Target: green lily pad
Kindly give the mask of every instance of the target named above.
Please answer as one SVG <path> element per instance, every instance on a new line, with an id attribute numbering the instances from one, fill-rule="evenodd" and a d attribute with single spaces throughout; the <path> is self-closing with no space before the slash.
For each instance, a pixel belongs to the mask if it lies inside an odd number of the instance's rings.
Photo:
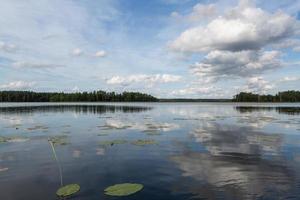
<path id="1" fill-rule="evenodd" d="M 26 137 L 20 136 L 11 136 L 7 137 L 3 136 L 0 136 L 0 143 L 13 142 L 24 142 L 30 140 Z"/>
<path id="2" fill-rule="evenodd" d="M 62 197 L 66 197 L 72 195 L 76 193 L 80 190 L 80 186 L 77 184 L 68 184 L 70 185 L 66 185 L 58 189 L 56 193 L 58 195 L 56 196 Z"/>
<path id="3" fill-rule="evenodd" d="M 65 135 L 57 135 L 59 136 L 54 136 L 49 138 L 48 140 L 54 144 L 52 145 L 67 145 L 68 143 L 67 138 L 69 138 Z"/>
<path id="4" fill-rule="evenodd" d="M 156 141 L 151 139 L 152 140 L 137 140 L 132 142 L 133 145 L 142 146 L 146 145 L 150 145 L 157 144 L 157 142 Z"/>
<path id="5" fill-rule="evenodd" d="M 108 187 L 104 190 L 106 195 L 115 196 L 126 196 L 131 195 L 137 192 L 138 192 L 143 189 L 143 185 L 142 184 L 124 183 L 122 184 L 118 184 L 111 186 Z"/>
<path id="6" fill-rule="evenodd" d="M 100 145 L 107 146 L 112 146 L 118 144 L 124 144 L 128 142 L 125 140 L 109 140 L 107 141 L 102 141 L 101 140 Z"/>

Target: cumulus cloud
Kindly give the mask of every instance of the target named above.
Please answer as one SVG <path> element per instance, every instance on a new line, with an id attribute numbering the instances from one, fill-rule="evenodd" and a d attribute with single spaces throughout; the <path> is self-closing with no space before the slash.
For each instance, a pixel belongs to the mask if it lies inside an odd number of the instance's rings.
<path id="1" fill-rule="evenodd" d="M 189 87 L 182 89 L 178 90 L 174 90 L 171 94 L 177 96 L 179 96 L 194 95 L 198 94 L 200 95 L 212 93 L 214 91 L 218 90 L 217 88 L 210 86 L 208 87 Z"/>
<path id="2" fill-rule="evenodd" d="M 181 15 L 177 12 L 173 12 L 171 13 L 171 17 L 176 18 L 178 18 L 188 22 L 197 22 L 208 19 L 216 15 L 217 11 L 215 4 L 211 4 L 205 5 L 206 4 L 197 3 L 193 8 L 191 13 L 187 15 Z"/>
<path id="3" fill-rule="evenodd" d="M 282 78 L 278 81 L 281 82 L 287 82 L 300 81 L 300 77 L 297 77 L 287 76 Z"/>
<path id="4" fill-rule="evenodd" d="M 13 63 L 12 62 L 12 66 L 16 68 L 27 68 L 44 69 L 50 69 L 58 67 L 62 67 L 62 65 L 47 63 L 30 62 L 28 61 L 18 61 Z"/>
<path id="5" fill-rule="evenodd" d="M 17 48 L 15 44 L 5 43 L 7 42 L 0 41 L 0 50 L 6 52 L 14 52 L 16 49 Z"/>
<path id="6" fill-rule="evenodd" d="M 247 77 L 262 73 L 263 72 L 269 70 L 273 70 L 277 68 L 282 66 L 282 62 L 280 60 L 280 52 L 276 51 L 238 51 L 240 52 L 222 51 L 217 50 L 211 52 L 200 62 L 193 65 L 191 71 L 194 74 L 200 77 L 211 77 L 211 80 L 217 80 L 221 78 L 228 77 Z"/>
<path id="7" fill-rule="evenodd" d="M 73 48 L 72 55 L 75 56 L 79 56 L 83 55 L 83 50 L 79 48 L 75 48 L 74 50 Z"/>
<path id="8" fill-rule="evenodd" d="M 264 77 L 252 77 L 248 79 L 247 84 L 244 90 L 246 91 L 253 92 L 261 93 L 265 93 L 270 90 L 275 86 L 262 78 Z"/>
<path id="9" fill-rule="evenodd" d="M 20 90 L 29 89 L 36 85 L 36 82 L 32 82 L 20 81 L 15 81 L 11 82 L 8 82 L 10 83 L 0 85 L 0 89 L 5 90 Z"/>
<path id="10" fill-rule="evenodd" d="M 280 50 L 283 48 L 289 48 L 295 51 L 299 50 L 300 44 L 298 37 L 300 32 L 300 23 L 293 17 L 281 11 L 271 13 L 255 6 L 254 1 L 248 0 L 240 0 L 237 6 L 224 11 L 223 15 L 215 16 L 205 23 L 201 19 L 197 17 L 197 13 L 203 15 L 213 16 L 216 11 L 214 5 L 205 5 L 198 4 L 194 7 L 192 12 L 186 16 L 193 16 L 198 22 L 181 33 L 175 40 L 170 43 L 170 48 L 174 51 L 189 54 L 201 55 L 201 60 L 190 66 L 190 72 L 199 79 L 198 87 L 195 86 L 174 92 L 180 94 L 202 93 L 209 89 L 211 84 L 223 79 L 234 78 L 248 78 L 247 86 L 242 89 L 252 91 L 265 92 L 273 87 L 259 76 L 266 72 L 271 72 L 276 69 L 286 66 L 281 57 L 282 54 Z M 177 13 L 173 13 L 174 17 L 181 15 Z"/>
<path id="11" fill-rule="evenodd" d="M 299 25 L 296 19 L 280 11 L 273 13 L 269 13 L 259 8 L 252 6 L 244 1 L 241 1 L 240 5 L 224 14 L 223 16 L 219 16 L 211 21 L 205 26 L 199 26 L 190 28 L 185 31 L 176 39 L 171 43 L 170 47 L 175 51 L 188 52 L 205 52 L 213 50 L 242 51 L 240 50 L 255 50 L 260 49 L 265 46 L 288 38 L 296 34 L 299 30 Z"/>
<path id="12" fill-rule="evenodd" d="M 95 57 L 105 57 L 107 55 L 106 51 L 102 50 L 99 50 L 101 51 L 97 51 L 95 54 Z"/>
<path id="13" fill-rule="evenodd" d="M 142 74 L 137 74 L 139 75 L 121 76 L 114 76 L 106 80 L 107 85 L 108 84 L 117 85 L 124 85 L 124 86 L 136 83 L 147 83 L 153 85 L 151 84 L 160 83 L 164 83 L 177 82 L 181 80 L 182 78 L 182 77 L 177 75 L 163 74 L 148 75 Z"/>

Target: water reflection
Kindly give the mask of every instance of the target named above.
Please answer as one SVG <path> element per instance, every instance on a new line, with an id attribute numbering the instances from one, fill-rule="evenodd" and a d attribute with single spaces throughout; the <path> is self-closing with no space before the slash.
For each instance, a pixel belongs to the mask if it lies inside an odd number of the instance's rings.
<path id="1" fill-rule="evenodd" d="M 0 107 L 0 113 L 18 114 L 39 113 L 59 113 L 70 112 L 81 113 L 96 114 L 100 114 L 110 112 L 108 113 L 122 112 L 126 113 L 143 112 L 147 111 L 152 109 L 152 107 L 140 106 L 129 106 L 107 105 L 44 105 L 42 106 L 24 106 L 20 107 L 16 106 L 10 107 Z"/>
<path id="2" fill-rule="evenodd" d="M 174 200 L 189 199 L 223 199 L 227 200 L 256 199 L 296 199 L 300 194 L 300 154 L 299 115 L 283 115 L 274 108 L 254 111 L 237 110 L 234 104 L 185 104 L 133 104 L 97 105 L 66 105 L 0 108 L 0 136 L 7 140 L 0 144 L 0 199 L 21 200 L 25 199 L 38 200 L 51 200 L 56 199 L 55 193 L 60 185 L 59 173 L 49 143 L 49 139 L 53 142 L 58 158 L 61 163 L 63 175 L 65 183 L 78 183 L 82 186 L 80 192 L 73 199 L 89 200 L 112 199 L 102 193 L 105 187 L 122 182 L 133 182 L 142 183 L 145 187 L 142 192 L 124 199 L 170 199 Z M 155 141 L 158 145 L 133 145 L 132 141 Z M 103 146 L 110 141 L 128 141 L 122 145 Z"/>
<path id="3" fill-rule="evenodd" d="M 213 156 L 205 153 L 193 152 L 186 152 L 183 154 L 178 156 L 174 156 L 171 158 L 178 166 L 182 171 L 182 175 L 186 177 L 190 177 L 200 182 L 197 182 L 187 186 L 195 195 L 195 197 L 205 197 L 205 194 L 214 191 L 224 192 L 223 199 L 227 196 L 232 198 L 227 199 L 255 199 L 270 196 L 276 199 L 280 196 L 284 197 L 288 196 L 287 192 L 292 188 L 294 181 L 292 171 L 283 164 L 279 164 L 268 160 L 256 158 L 249 158 L 226 156 Z M 204 191 L 200 189 L 203 187 L 207 187 L 207 185 L 211 186 L 210 191 Z"/>
<path id="4" fill-rule="evenodd" d="M 200 128 L 198 128 L 192 132 L 192 136 L 199 145 L 204 147 L 206 151 L 197 151 L 187 146 L 184 152 L 180 155 L 172 156 L 171 160 L 176 163 L 181 170 L 184 177 L 189 177 L 197 181 L 193 184 L 187 186 L 189 190 L 195 194 L 195 197 L 204 197 L 209 193 L 215 193 L 211 191 L 217 191 L 223 194 L 223 199 L 255 199 L 269 196 L 272 199 L 279 197 L 286 197 L 287 193 L 293 186 L 295 180 L 293 172 L 288 166 L 289 164 L 282 154 L 283 136 L 279 134 L 269 134 L 262 132 L 255 131 L 250 127 L 241 127 L 233 125 L 227 125 L 216 123 L 208 123 Z M 208 191 L 202 191 L 202 187 L 207 188 Z"/>
<path id="5" fill-rule="evenodd" d="M 258 107 L 252 106 L 236 106 L 235 109 L 241 113 L 262 112 L 260 111 L 272 111 L 274 110 L 280 114 L 296 115 L 300 115 L 300 107 L 272 107 L 256 106 Z"/>

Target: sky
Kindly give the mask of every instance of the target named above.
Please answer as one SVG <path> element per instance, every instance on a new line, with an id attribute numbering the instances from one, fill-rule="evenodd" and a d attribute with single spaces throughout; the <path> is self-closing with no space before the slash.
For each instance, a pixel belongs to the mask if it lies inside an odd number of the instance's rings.
<path id="1" fill-rule="evenodd" d="M 4 0 L 0 0 L 0 90 L 25 90 L 54 92 L 58 91 L 69 92 L 101 90 L 121 92 L 126 91 L 137 91 L 151 94 L 161 98 L 229 98 L 241 91 L 265 94 L 274 94 L 279 91 L 300 89 L 300 0 L 150 0 Z"/>

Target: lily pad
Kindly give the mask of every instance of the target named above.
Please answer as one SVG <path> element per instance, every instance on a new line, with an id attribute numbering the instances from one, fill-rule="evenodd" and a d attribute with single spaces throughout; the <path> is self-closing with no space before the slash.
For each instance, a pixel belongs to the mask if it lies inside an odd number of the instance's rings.
<path id="1" fill-rule="evenodd" d="M 66 197 L 72 195 L 76 193 L 80 190 L 80 186 L 77 184 L 68 184 L 70 185 L 66 185 L 58 189 L 56 193 L 58 195 L 56 196 L 62 197 Z"/>
<path id="2" fill-rule="evenodd" d="M 150 145 L 157 144 L 157 142 L 156 141 L 151 139 L 152 140 L 137 140 L 132 142 L 133 145 L 143 146 L 146 145 Z"/>
<path id="3" fill-rule="evenodd" d="M 0 136 L 0 143 L 13 142 L 24 142 L 29 140 L 28 138 L 20 136 L 9 136 L 11 137 Z"/>
<path id="4" fill-rule="evenodd" d="M 60 135 L 58 136 L 54 136 L 49 138 L 48 140 L 54 144 L 52 145 L 64 145 L 68 144 L 67 140 L 67 136 L 65 135 Z"/>
<path id="5" fill-rule="evenodd" d="M 100 145 L 107 146 L 112 146 L 116 144 L 124 144 L 128 142 L 125 140 L 109 140 L 107 141 L 102 141 L 101 140 Z"/>
<path id="6" fill-rule="evenodd" d="M 106 195 L 115 196 L 126 196 L 131 195 L 137 192 L 138 192 L 143 189 L 143 185 L 141 184 L 128 183 L 124 183 L 122 184 L 118 184 L 111 186 L 108 187 L 104 190 Z"/>

